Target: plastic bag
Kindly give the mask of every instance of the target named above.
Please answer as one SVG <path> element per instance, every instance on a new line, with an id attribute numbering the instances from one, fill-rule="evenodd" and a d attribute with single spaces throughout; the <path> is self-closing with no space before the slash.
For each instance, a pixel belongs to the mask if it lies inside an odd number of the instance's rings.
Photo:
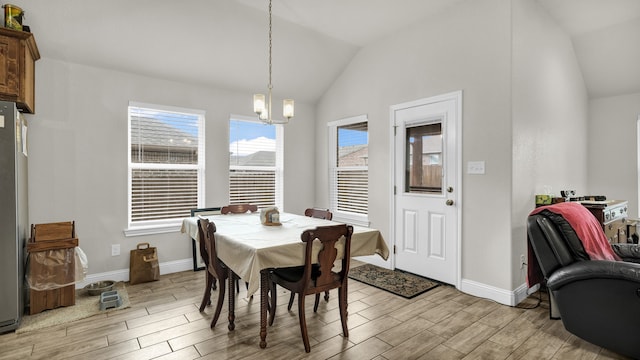
<path id="1" fill-rule="evenodd" d="M 28 259 L 28 265 L 30 269 L 27 273 L 26 279 L 28 284 L 31 289 L 41 291 L 55 289 L 74 284 L 76 281 L 75 277 L 76 273 L 75 258 L 75 253 L 74 248 L 67 248 L 65 249 L 59 249 L 31 252 Z"/>
<path id="2" fill-rule="evenodd" d="M 86 277 L 88 270 L 88 260 L 86 255 L 80 247 L 76 247 L 75 250 L 76 263 L 75 270 L 75 282 L 83 281 Z"/>

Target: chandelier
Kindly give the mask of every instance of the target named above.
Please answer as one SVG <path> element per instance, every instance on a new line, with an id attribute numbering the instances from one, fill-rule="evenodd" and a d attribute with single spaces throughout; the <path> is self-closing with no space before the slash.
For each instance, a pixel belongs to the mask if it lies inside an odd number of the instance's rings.
<path id="1" fill-rule="evenodd" d="M 269 74 L 268 79 L 268 90 L 267 97 L 263 94 L 253 94 L 254 111 L 259 117 L 261 121 L 267 124 L 272 124 L 276 123 L 285 124 L 294 116 L 294 99 L 283 99 L 283 117 L 287 120 L 276 120 L 272 119 L 272 38 L 272 2 L 269 0 L 269 20 L 268 47 L 269 51 L 268 66 L 268 70 Z"/>

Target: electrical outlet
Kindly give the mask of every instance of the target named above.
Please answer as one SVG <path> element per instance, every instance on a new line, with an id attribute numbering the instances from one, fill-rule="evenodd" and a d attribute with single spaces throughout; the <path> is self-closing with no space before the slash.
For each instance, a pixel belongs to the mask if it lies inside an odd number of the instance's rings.
<path id="1" fill-rule="evenodd" d="M 526 264 L 525 256 L 521 254 L 520 256 L 520 260 L 521 264 L 520 265 L 520 269 L 523 269 Z"/>
<path id="2" fill-rule="evenodd" d="M 120 254 L 120 244 L 112 244 L 111 255 L 112 256 L 119 256 Z"/>

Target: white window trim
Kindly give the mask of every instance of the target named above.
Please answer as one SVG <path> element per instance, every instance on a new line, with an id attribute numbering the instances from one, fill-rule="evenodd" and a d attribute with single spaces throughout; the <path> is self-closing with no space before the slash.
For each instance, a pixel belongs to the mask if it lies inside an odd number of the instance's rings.
<path id="1" fill-rule="evenodd" d="M 132 224 L 131 219 L 132 193 L 132 166 L 130 153 L 131 145 L 131 128 L 130 119 L 128 119 L 127 150 L 128 175 L 127 186 L 127 195 L 128 199 L 127 212 L 127 228 L 122 231 L 126 237 L 178 232 L 181 230 L 182 220 L 178 219 L 167 220 L 149 221 L 142 224 Z M 198 208 L 204 207 L 205 191 L 204 179 L 205 175 L 205 116 L 206 112 L 201 110 L 161 105 L 130 101 L 128 107 L 135 107 L 153 109 L 161 111 L 184 113 L 197 115 L 199 124 L 198 145 L 198 165 L 177 165 L 171 167 L 176 168 L 180 167 L 192 169 L 198 169 Z M 147 168 L 147 164 L 141 164 L 135 168 Z M 148 166 L 148 168 L 161 168 L 161 166 Z M 127 110 L 127 116 L 130 116 Z"/>
<path id="2" fill-rule="evenodd" d="M 364 122 L 368 122 L 368 116 L 365 114 L 333 121 L 327 123 L 329 136 L 328 142 L 329 156 L 328 170 L 329 176 L 329 200 L 330 208 L 332 212 L 334 221 L 343 222 L 366 227 L 370 226 L 368 215 L 356 214 L 337 210 L 337 204 L 335 204 L 333 196 L 334 188 L 337 186 L 335 180 L 334 171 L 338 168 L 334 165 L 337 163 L 337 127 Z M 342 169 L 353 169 L 353 167 L 345 167 Z"/>
<path id="3" fill-rule="evenodd" d="M 283 206 L 284 204 L 283 198 L 284 180 L 284 128 L 283 124 L 271 124 L 275 126 L 276 136 L 276 162 L 275 167 L 257 167 L 229 166 L 229 170 L 236 170 L 240 169 L 245 170 L 274 170 L 276 179 L 275 190 L 275 205 L 281 211 L 285 211 Z M 258 117 L 254 117 L 242 115 L 231 114 L 228 121 L 237 120 L 258 123 L 263 123 Z M 227 140 L 228 144 L 230 143 L 230 139 Z"/>
<path id="4" fill-rule="evenodd" d="M 637 176 L 636 185 L 638 190 L 640 190 L 640 119 L 640 115 L 638 115 L 637 126 L 636 134 L 637 150 L 636 148 L 637 156 Z M 640 191 L 638 193 L 638 200 L 640 204 Z"/>

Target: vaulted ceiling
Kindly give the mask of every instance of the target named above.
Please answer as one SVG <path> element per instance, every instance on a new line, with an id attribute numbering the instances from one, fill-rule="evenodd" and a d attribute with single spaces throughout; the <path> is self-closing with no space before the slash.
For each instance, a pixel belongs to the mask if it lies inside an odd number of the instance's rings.
<path id="1" fill-rule="evenodd" d="M 43 57 L 204 85 L 214 85 L 245 92 L 264 92 L 267 84 L 267 58 L 268 0 L 191 0 L 187 1 L 163 0 L 55 0 L 31 0 L 20 6 L 25 10 L 24 23 L 30 26 Z M 273 0 L 273 86 L 276 94 L 314 103 L 338 76 L 360 48 L 403 28 L 432 16 L 464 0 Z M 536 0 L 571 36 L 590 96 L 597 97 L 640 92 L 640 0 Z"/>

